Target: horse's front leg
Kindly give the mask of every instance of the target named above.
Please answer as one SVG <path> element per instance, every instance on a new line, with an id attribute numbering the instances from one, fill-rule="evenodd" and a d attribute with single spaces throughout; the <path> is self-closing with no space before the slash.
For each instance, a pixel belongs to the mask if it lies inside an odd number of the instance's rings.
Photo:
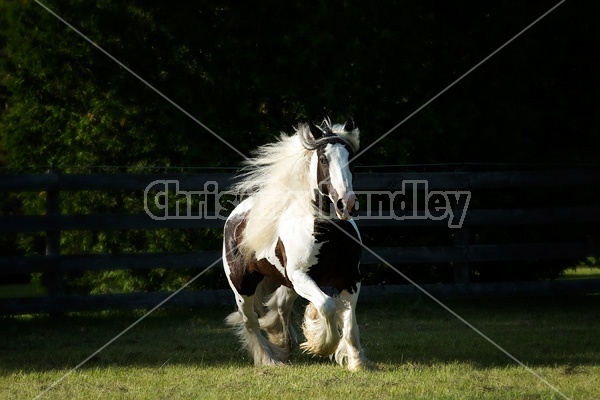
<path id="1" fill-rule="evenodd" d="M 364 354 L 360 341 L 359 328 L 358 328 L 355 309 L 360 289 L 360 283 L 356 283 L 357 290 L 350 294 L 347 290 L 343 290 L 340 294 L 338 301 L 338 316 L 341 321 L 342 331 L 342 336 L 335 354 L 335 359 L 338 364 L 347 366 L 349 370 L 356 370 L 364 367 L 368 367 L 367 360 Z"/>
<path id="2" fill-rule="evenodd" d="M 314 230 L 314 219 L 310 217 L 296 217 L 290 210 L 291 215 L 286 216 L 287 223 L 281 226 L 280 237 L 285 248 L 286 258 L 286 274 L 296 293 L 310 302 L 305 311 L 303 326 L 303 330 L 306 342 L 299 345 L 303 350 L 317 355 L 330 355 L 334 353 L 340 340 L 340 336 L 337 328 L 336 313 L 337 306 L 335 300 L 323 292 L 308 274 L 309 268 L 317 263 L 317 256 L 322 244 L 315 243 Z"/>
<path id="3" fill-rule="evenodd" d="M 294 290 L 301 296 L 310 302 L 306 307 L 303 324 L 303 331 L 306 341 L 299 346 L 304 350 L 312 354 L 325 356 L 332 355 L 337 348 L 340 340 L 340 335 L 338 329 L 337 308 L 335 300 L 323 292 L 308 274 L 299 270 L 295 270 L 289 277 L 294 286 Z"/>

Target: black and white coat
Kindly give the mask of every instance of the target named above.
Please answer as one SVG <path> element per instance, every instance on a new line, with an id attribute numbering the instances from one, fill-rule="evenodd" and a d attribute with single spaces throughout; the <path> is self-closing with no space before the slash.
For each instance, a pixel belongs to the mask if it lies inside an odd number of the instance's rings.
<path id="1" fill-rule="evenodd" d="M 338 363 L 353 370 L 365 365 L 366 359 L 361 348 L 355 310 L 360 287 L 359 266 L 362 248 L 358 229 L 351 217 L 356 201 L 352 188 L 352 176 L 348 163 L 359 146 L 359 132 L 351 120 L 342 125 L 332 125 L 327 119 L 321 128 L 306 124 L 299 127 L 294 135 L 281 137 L 279 142 L 259 148 L 256 157 L 249 161 L 247 169 L 236 189 L 251 195 L 236 207 L 227 220 L 224 231 L 223 261 L 226 274 L 236 298 L 238 309 L 227 318 L 227 322 L 237 330 L 238 335 L 253 357 L 255 364 L 275 364 L 285 361 L 294 340 L 295 333 L 290 323 L 290 310 L 298 295 L 310 301 L 305 312 L 303 329 L 306 340 L 300 347 L 310 353 L 334 357 Z M 322 291 L 325 286 L 334 287 L 340 295 L 333 298 Z M 268 339 L 261 333 L 266 331 Z"/>

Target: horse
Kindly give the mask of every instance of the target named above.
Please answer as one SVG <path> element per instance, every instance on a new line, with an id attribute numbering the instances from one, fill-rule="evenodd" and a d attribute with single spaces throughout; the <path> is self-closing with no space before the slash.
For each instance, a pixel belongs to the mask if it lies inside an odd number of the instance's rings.
<path id="1" fill-rule="evenodd" d="M 369 367 L 361 345 L 355 311 L 361 285 L 360 264 L 362 245 L 360 233 L 352 217 L 356 207 L 356 197 L 352 189 L 352 176 L 348 163 L 359 147 L 359 130 L 352 119 L 334 126 L 327 117 L 321 125 L 300 123 L 292 136 L 282 133 L 278 141 L 259 147 L 245 164 L 232 191 L 246 196 L 234 209 L 225 222 L 223 245 L 223 266 L 238 309 L 226 318 L 226 323 L 234 329 L 242 344 L 249 351 L 255 365 L 286 364 L 293 345 L 299 341 L 291 322 L 291 309 L 298 296 L 308 300 L 301 327 L 306 341 L 299 347 L 312 355 L 328 356 L 344 367 L 353 370 Z M 323 291 L 325 286 L 338 292 L 332 296 Z"/>

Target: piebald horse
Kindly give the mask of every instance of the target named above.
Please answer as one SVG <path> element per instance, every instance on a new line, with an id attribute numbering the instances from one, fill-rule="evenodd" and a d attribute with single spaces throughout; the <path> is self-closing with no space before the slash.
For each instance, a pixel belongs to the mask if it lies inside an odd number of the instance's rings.
<path id="1" fill-rule="evenodd" d="M 352 176 L 348 163 L 359 147 L 359 131 L 352 120 L 334 126 L 327 118 L 321 126 L 300 124 L 293 135 L 282 134 L 277 142 L 260 147 L 246 165 L 233 191 L 249 196 L 235 208 L 226 221 L 224 229 L 223 262 L 227 278 L 234 293 L 238 309 L 227 317 L 226 323 L 234 328 L 244 347 L 248 350 L 256 365 L 280 364 L 286 361 L 297 337 L 290 320 L 292 306 L 298 295 L 308 300 L 302 327 L 306 341 L 300 345 L 301 349 L 314 355 L 330 356 L 339 364 L 353 370 L 363 367 L 367 362 L 361 347 L 355 309 L 361 285 L 359 266 L 361 255 L 360 234 L 352 217 L 356 199 L 352 189 Z M 339 293 L 333 297 L 323 292 L 322 287 L 332 287 Z"/>

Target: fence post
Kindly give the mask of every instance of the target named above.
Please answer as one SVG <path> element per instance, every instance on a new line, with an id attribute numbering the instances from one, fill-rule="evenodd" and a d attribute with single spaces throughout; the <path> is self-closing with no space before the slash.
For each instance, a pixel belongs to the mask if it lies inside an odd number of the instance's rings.
<path id="1" fill-rule="evenodd" d="M 470 283 L 470 270 L 468 262 L 457 262 L 453 264 L 454 283 L 466 284 Z M 470 233 L 469 228 L 463 225 L 462 227 L 455 229 L 454 236 L 454 246 L 466 247 L 468 252 L 468 247 L 470 243 Z M 468 172 L 468 167 L 464 165 L 456 169 L 456 172 Z M 468 179 L 468 190 L 471 190 L 470 177 Z"/>
<path id="2" fill-rule="evenodd" d="M 60 270 L 60 226 L 56 225 L 46 231 L 46 251 L 45 253 L 48 258 L 49 270 L 43 274 L 43 281 L 48 290 L 49 297 L 58 297 L 62 295 L 62 278 Z M 56 175 L 56 184 L 51 185 L 46 192 L 46 216 L 51 218 L 55 217 L 57 222 L 60 215 L 60 176 L 58 172 L 51 169 L 47 173 Z M 51 313 L 51 316 L 57 316 L 61 314 Z"/>

